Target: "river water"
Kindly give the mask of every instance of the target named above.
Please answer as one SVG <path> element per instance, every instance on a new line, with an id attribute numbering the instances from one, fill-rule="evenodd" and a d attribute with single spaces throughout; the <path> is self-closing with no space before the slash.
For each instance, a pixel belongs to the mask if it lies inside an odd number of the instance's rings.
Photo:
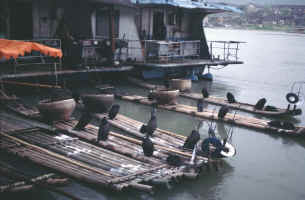
<path id="1" fill-rule="evenodd" d="M 175 200 L 186 199 L 190 200 L 205 199 L 224 199 L 228 200 L 245 199 L 251 200 L 264 199 L 271 199 L 282 200 L 293 199 L 297 200 L 305 199 L 305 192 L 304 188 L 305 182 L 305 137 L 301 138 L 264 133 L 244 128 L 234 127 L 232 142 L 237 150 L 237 155 L 233 158 L 226 160 L 224 166 L 218 171 L 212 170 L 203 172 L 198 180 L 181 182 L 179 184 L 173 183 L 160 187 L 153 195 L 149 194 L 134 192 L 115 193 L 101 189 L 94 189 L 78 182 L 73 182 L 64 189 L 83 199 L 115 199 L 119 200 L 134 199 L 170 199 Z M 305 35 L 271 32 L 210 29 L 206 29 L 207 40 L 236 40 L 248 42 L 241 46 L 240 57 L 245 63 L 241 65 L 232 65 L 220 70 L 212 70 L 214 81 L 210 82 L 201 81 L 193 83 L 193 91 L 199 92 L 203 86 L 208 87 L 213 96 L 223 96 L 229 91 L 233 93 L 237 100 L 254 104 L 258 99 L 264 97 L 268 100 L 266 104 L 287 107 L 287 102 L 285 97 L 294 81 L 303 81 L 305 77 Z M 162 110 L 158 110 L 157 115 L 160 128 L 170 130 L 187 136 L 191 131 L 201 120 L 185 115 Z M 143 122 L 148 121 L 150 108 L 137 104 L 119 101 L 122 113 Z M 28 199 L 65 199 L 64 197 L 45 191 L 26 193 Z M 116 86 L 123 90 L 139 94 L 146 94 L 147 91 L 118 82 Z M 299 125 L 305 125 L 304 114 L 291 120 Z M 193 101 L 180 98 L 181 103 L 196 105 Z M 239 111 L 238 114 L 249 115 Z M 304 104 L 300 105 L 305 112 Z M 224 125 L 228 129 L 232 126 Z"/>

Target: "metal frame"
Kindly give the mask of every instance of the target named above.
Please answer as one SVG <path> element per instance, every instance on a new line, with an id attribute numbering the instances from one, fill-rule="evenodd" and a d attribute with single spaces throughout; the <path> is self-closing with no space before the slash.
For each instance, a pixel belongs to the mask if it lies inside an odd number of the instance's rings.
<path id="1" fill-rule="evenodd" d="M 32 51 L 29 55 L 21 56 L 20 56 L 15 59 L 14 60 L 13 67 L 14 65 L 14 71 L 15 75 L 17 72 L 17 68 L 18 66 L 35 65 L 55 65 L 55 66 L 59 65 L 60 70 L 62 66 L 62 60 L 61 58 L 57 60 L 52 58 L 52 62 L 48 62 L 48 59 L 51 59 L 51 57 L 47 55 L 41 54 L 43 53 Z M 61 49 L 61 40 L 59 39 L 34 39 L 32 40 L 24 40 L 22 41 L 30 42 L 34 42 L 38 43 L 55 48 L 60 49 Z M 23 61 L 29 60 L 31 59 L 35 59 L 39 60 L 39 62 L 35 62 L 21 63 Z"/>

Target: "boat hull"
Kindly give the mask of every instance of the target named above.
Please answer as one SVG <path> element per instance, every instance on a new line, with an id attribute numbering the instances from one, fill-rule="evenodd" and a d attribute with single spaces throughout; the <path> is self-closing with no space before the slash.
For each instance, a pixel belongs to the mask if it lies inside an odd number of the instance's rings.
<path id="1" fill-rule="evenodd" d="M 39 102 L 37 106 L 37 107 L 39 110 L 39 111 L 45 119 L 52 121 L 58 121 L 63 120 L 65 121 L 70 119 L 70 117 L 74 110 L 76 106 L 76 104 L 74 100 L 72 99 L 64 99 L 66 100 L 54 101 L 52 102 L 48 100 L 44 100 Z"/>

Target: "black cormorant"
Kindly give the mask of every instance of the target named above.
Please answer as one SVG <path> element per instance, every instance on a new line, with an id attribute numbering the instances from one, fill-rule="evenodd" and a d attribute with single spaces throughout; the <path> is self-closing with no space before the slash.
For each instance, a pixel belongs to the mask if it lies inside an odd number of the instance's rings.
<path id="1" fill-rule="evenodd" d="M 234 95 L 232 93 L 228 92 L 226 96 L 227 96 L 227 99 L 229 103 L 236 103 L 236 101 Z"/>
<path id="2" fill-rule="evenodd" d="M 111 119 L 111 120 L 115 118 L 118 113 L 120 109 L 120 105 L 116 104 L 112 106 L 108 114 L 109 119 Z"/>
<path id="3" fill-rule="evenodd" d="M 266 103 L 266 99 L 264 98 L 260 98 L 262 99 L 259 99 L 255 106 L 253 107 L 258 110 L 262 110 L 264 107 Z"/>
<path id="4" fill-rule="evenodd" d="M 97 141 L 101 141 L 99 140 L 105 141 L 109 138 L 108 137 L 110 129 L 110 125 L 105 117 L 104 117 L 101 122 L 99 126 L 98 135 Z"/>
<path id="5" fill-rule="evenodd" d="M 154 149 L 154 145 L 150 139 L 148 135 L 146 135 L 143 139 L 142 143 L 142 147 L 143 149 L 144 155 L 149 157 L 153 155 Z"/>
<path id="6" fill-rule="evenodd" d="M 85 126 L 91 121 L 93 117 L 90 113 L 91 112 L 85 111 L 81 116 L 81 117 L 77 124 L 74 128 L 74 130 L 84 130 Z"/>
<path id="7" fill-rule="evenodd" d="M 183 148 L 192 149 L 194 148 L 197 143 L 200 139 L 200 135 L 198 131 L 194 130 L 192 130 L 191 134 L 188 136 L 183 146 Z"/>

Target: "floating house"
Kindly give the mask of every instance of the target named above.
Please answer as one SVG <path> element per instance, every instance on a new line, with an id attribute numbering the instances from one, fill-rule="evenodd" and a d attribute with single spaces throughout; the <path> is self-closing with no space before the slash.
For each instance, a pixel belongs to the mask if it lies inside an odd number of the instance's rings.
<path id="1" fill-rule="evenodd" d="M 204 32 L 202 24 L 203 18 L 209 14 L 224 12 L 239 12 L 239 10 L 229 6 L 189 0 L 91 0 L 84 1 L 79 0 L 2 0 L 1 5 L 1 31 L 0 36 L 10 39 L 25 40 L 35 40 L 53 47 L 62 48 L 64 55 L 64 66 L 74 70 L 86 68 L 89 73 L 91 68 L 103 71 L 105 66 L 118 71 L 131 70 L 131 65 L 135 67 L 135 72 L 145 78 L 160 78 L 174 76 L 186 76 L 196 79 L 204 70 L 207 66 L 216 65 L 243 64 L 238 58 L 239 42 L 235 41 L 207 41 Z M 17 59 L 14 64 L 20 64 Z"/>
<path id="2" fill-rule="evenodd" d="M 140 37 L 143 50 L 144 62 L 135 64 L 138 70 L 144 78 L 157 78 L 177 76 L 186 76 L 196 80 L 202 73 L 207 66 L 216 65 L 242 64 L 238 57 L 239 42 L 232 41 L 228 42 L 224 41 L 207 41 L 205 35 L 202 24 L 203 18 L 209 14 L 224 12 L 241 12 L 237 9 L 226 5 L 208 3 L 200 1 L 188 0 L 172 0 L 168 1 L 156 0 L 136 0 L 139 10 L 136 22 Z"/>
<path id="3" fill-rule="evenodd" d="M 119 41 L 127 31 L 136 32 L 136 28 L 134 23 L 128 23 L 128 21 L 133 21 L 136 8 L 134 4 L 126 0 L 89 0 L 85 1 L 81 0 L 29 0 L 25 1 L 21 0 L 5 0 L 0 2 L 0 7 L 4 12 L 0 13 L 1 21 L 0 37 L 15 40 L 28 40 L 42 43 L 49 46 L 62 49 L 64 55 L 62 68 L 58 68 L 58 75 L 65 74 L 95 72 L 110 72 L 127 71 L 133 68 L 132 66 L 119 63 L 115 65 L 114 58 L 116 52 L 121 51 L 118 47 L 125 46 L 126 50 L 126 42 Z M 25 71 L 21 71 L 20 65 L 27 64 L 47 64 L 57 62 L 61 66 L 62 60 L 50 60 L 46 56 L 35 53 L 20 57 L 14 60 L 14 71 L 3 78 L 12 78 L 35 75 L 32 69 L 28 67 Z M 52 75 L 53 72 L 44 72 L 36 75 Z M 138 39 L 130 37 L 131 41 Z"/>

